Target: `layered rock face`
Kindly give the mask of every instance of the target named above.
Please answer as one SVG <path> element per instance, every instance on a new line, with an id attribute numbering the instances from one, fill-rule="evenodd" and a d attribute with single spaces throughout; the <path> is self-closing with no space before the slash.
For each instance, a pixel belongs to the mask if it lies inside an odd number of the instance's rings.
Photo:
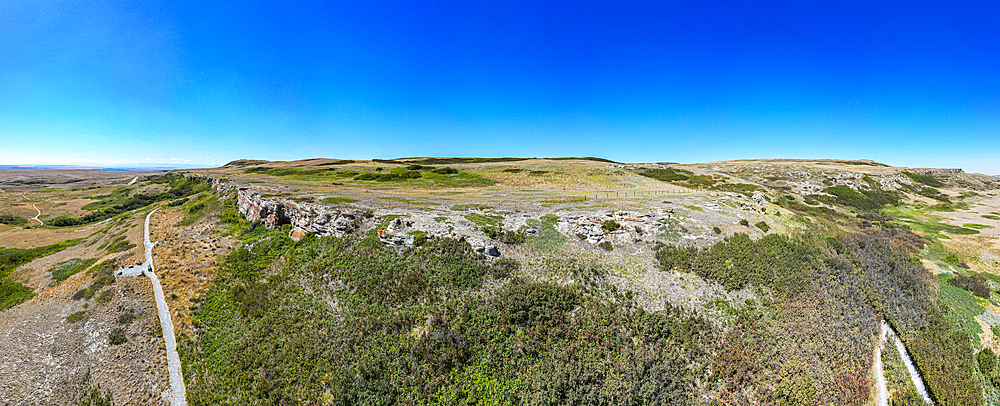
<path id="1" fill-rule="evenodd" d="M 265 199 L 258 193 L 246 188 L 238 188 L 237 193 L 237 205 L 240 213 L 244 215 L 250 221 L 262 221 L 266 227 L 272 228 L 287 224 L 293 227 L 293 235 L 303 235 L 310 232 L 320 236 L 341 236 L 351 233 L 358 225 L 358 214 L 352 211 L 333 208 L 317 204 L 282 201 L 275 199 Z"/>

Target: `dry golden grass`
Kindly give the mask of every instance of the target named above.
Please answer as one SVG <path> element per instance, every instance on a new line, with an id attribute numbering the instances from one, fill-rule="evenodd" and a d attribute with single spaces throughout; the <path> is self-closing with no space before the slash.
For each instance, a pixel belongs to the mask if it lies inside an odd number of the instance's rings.
<path id="1" fill-rule="evenodd" d="M 211 213 L 205 216 L 194 224 L 184 227 L 175 226 L 186 214 L 179 209 L 163 207 L 150 218 L 150 241 L 160 241 L 153 250 L 153 258 L 157 275 L 161 282 L 178 336 L 185 334 L 192 330 L 192 322 L 189 312 L 192 298 L 204 295 L 216 274 L 216 256 L 229 252 L 235 242 L 212 231 L 217 228 Z"/>

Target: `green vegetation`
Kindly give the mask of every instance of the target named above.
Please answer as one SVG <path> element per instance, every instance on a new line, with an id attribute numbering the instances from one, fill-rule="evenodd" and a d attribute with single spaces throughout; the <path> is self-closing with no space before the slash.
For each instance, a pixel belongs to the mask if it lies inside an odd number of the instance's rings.
<path id="1" fill-rule="evenodd" d="M 981 229 L 992 228 L 992 226 L 979 224 L 971 223 L 967 223 L 962 225 L 964 226 L 962 227 L 973 229 Z"/>
<path id="2" fill-rule="evenodd" d="M 389 173 L 361 173 L 353 178 L 357 181 L 394 182 L 405 182 L 413 186 L 432 187 L 481 187 L 494 185 L 496 182 L 484 177 L 472 173 L 456 171 L 451 168 L 440 168 L 428 171 L 414 170 L 409 170 L 404 167 L 391 169 Z"/>
<path id="3" fill-rule="evenodd" d="M 526 235 L 516 231 L 508 230 L 498 227 L 485 226 L 481 229 L 489 238 L 507 244 L 514 245 L 524 243 L 526 240 Z"/>
<path id="4" fill-rule="evenodd" d="M 485 163 L 508 162 L 514 162 L 527 160 L 531 158 L 515 158 L 509 157 L 511 158 L 402 158 L 383 162 L 431 165 L 459 164 L 468 163 Z"/>
<path id="5" fill-rule="evenodd" d="M 86 315 L 86 311 L 79 311 L 69 315 L 66 317 L 66 321 L 70 323 L 74 323 L 76 322 L 84 319 Z"/>
<path id="6" fill-rule="evenodd" d="M 317 164 L 315 165 L 318 166 L 324 166 L 341 165 L 355 163 L 360 161 L 350 160 L 333 160 L 335 161 Z"/>
<path id="7" fill-rule="evenodd" d="M 9 280 L 9 275 L 18 267 L 35 259 L 50 255 L 80 243 L 83 239 L 74 239 L 43 247 L 27 249 L 0 248 L 0 312 L 28 300 L 34 296 L 34 292 L 26 286 Z"/>
<path id="8" fill-rule="evenodd" d="M 749 227 L 750 225 L 748 220 L 746 219 L 741 219 L 738 223 L 744 226 Z"/>
<path id="9" fill-rule="evenodd" d="M 104 270 L 94 278 L 89 286 L 76 292 L 72 297 L 73 300 L 90 299 L 99 291 L 104 287 L 114 284 L 115 278 L 112 274 L 112 270 Z"/>
<path id="10" fill-rule="evenodd" d="M 470 213 L 463 216 L 466 219 L 482 228 L 487 227 L 501 227 L 505 217 L 498 215 L 485 215 L 477 213 Z"/>
<path id="11" fill-rule="evenodd" d="M 817 253 L 805 245 L 778 234 L 770 234 L 755 242 L 745 234 L 736 234 L 706 249 L 665 247 L 658 250 L 656 256 L 664 270 L 675 270 L 692 272 L 708 279 L 717 281 L 729 289 L 741 289 L 749 284 L 766 286 L 786 294 L 797 293 L 808 281 L 808 269 L 815 264 Z"/>
<path id="12" fill-rule="evenodd" d="M 115 291 L 113 288 L 109 288 L 100 292 L 95 299 L 95 303 L 102 305 L 108 303 L 113 299 Z"/>
<path id="13" fill-rule="evenodd" d="M 1000 220 L 1000 216 L 988 214 L 986 215 L 981 215 L 982 218 L 984 218 L 992 220 Z"/>
<path id="14" fill-rule="evenodd" d="M 114 328 L 109 334 L 109 338 L 108 340 L 110 345 L 114 346 L 126 343 L 128 341 L 122 328 Z"/>
<path id="15" fill-rule="evenodd" d="M 537 230 L 536 235 L 527 237 L 527 244 L 536 250 L 544 252 L 549 252 L 562 247 L 568 242 L 568 238 L 556 229 L 559 217 L 552 214 L 548 214 L 537 220 L 531 219 L 527 220 L 527 224 Z"/>
<path id="16" fill-rule="evenodd" d="M 420 171 L 407 170 L 405 171 L 392 172 L 379 174 L 373 173 L 363 173 L 352 178 L 357 181 L 372 181 L 385 182 L 404 181 L 412 179 L 417 179 L 423 177 Z"/>
<path id="17" fill-rule="evenodd" d="M 766 233 L 770 230 L 770 228 L 766 222 L 763 221 L 753 224 L 763 232 Z"/>
<path id="18" fill-rule="evenodd" d="M 949 310 L 944 316 L 951 325 L 958 327 L 966 333 L 971 343 L 978 347 L 981 346 L 980 339 L 978 335 L 981 331 L 979 324 L 975 321 L 975 317 L 981 314 L 984 310 L 983 306 L 979 305 L 973 292 L 966 290 L 964 286 L 960 286 L 963 282 L 952 282 L 957 276 L 946 274 L 939 274 L 938 277 L 940 297 L 942 302 L 947 305 Z"/>
<path id="19" fill-rule="evenodd" d="M 60 282 L 75 274 L 88 268 L 96 262 L 99 258 L 86 259 L 74 258 L 59 264 L 55 267 L 49 270 L 51 272 L 52 278 Z"/>
<path id="20" fill-rule="evenodd" d="M 932 175 L 920 174 L 904 171 L 903 174 L 915 181 L 922 184 L 933 187 L 941 187 L 945 185 L 942 182 Z"/>
<path id="21" fill-rule="evenodd" d="M 488 205 L 480 204 L 460 204 L 452 207 L 451 209 L 455 211 L 464 211 L 473 209 L 482 211 L 489 210 L 493 209 L 493 207 Z"/>
<path id="22" fill-rule="evenodd" d="M 19 226 L 27 224 L 28 220 L 27 218 L 19 217 L 11 215 L 4 214 L 0 214 L 0 224 L 3 224 L 15 226 Z"/>
<path id="23" fill-rule="evenodd" d="M 222 259 L 216 282 L 192 313 L 196 338 L 181 341 L 180 351 L 187 379 L 188 401 L 194 404 L 567 404 L 593 405 L 604 404 L 600 399 L 619 399 L 626 404 L 697 404 L 695 382 L 708 379 L 709 348 L 714 332 L 708 323 L 670 307 L 660 312 L 645 312 L 620 296 L 613 303 L 582 292 L 606 282 L 601 271 L 579 268 L 581 285 L 565 286 L 506 278 L 517 264 L 510 260 L 487 261 L 467 244 L 444 238 L 430 239 L 425 246 L 399 251 L 351 239 L 306 237 L 295 243 L 280 232 L 255 232 L 240 239 L 258 242 L 252 253 L 244 248 Z M 505 280 L 495 289 L 482 290 L 486 280 Z M 273 271 L 268 267 L 279 257 L 285 266 Z M 337 303 L 336 310 L 320 297 L 329 297 Z"/>
<path id="24" fill-rule="evenodd" d="M 602 225 L 602 230 L 605 234 L 613 232 L 618 230 L 621 229 L 621 225 L 617 222 L 613 220 L 607 220 L 609 221 L 605 221 Z"/>
<path id="25" fill-rule="evenodd" d="M 722 231 L 719 227 L 715 226 L 712 230 L 714 234 L 721 234 L 722 232 Z"/>
<path id="26" fill-rule="evenodd" d="M 636 170 L 637 174 L 647 177 L 665 182 L 687 181 L 693 173 L 686 170 L 670 168 L 645 168 Z"/>
<path id="27" fill-rule="evenodd" d="M 971 317 L 982 311 L 969 292 L 934 278 L 907 258 L 923 246 L 923 239 L 905 230 L 887 229 L 822 241 L 794 240 L 778 235 L 768 235 L 755 242 L 741 234 L 704 249 L 663 247 L 656 254 L 663 268 L 694 272 L 731 289 L 759 286 L 779 294 L 772 299 L 762 299 L 762 308 L 739 310 L 713 368 L 719 376 L 720 403 L 741 405 L 749 400 L 740 392 L 748 388 L 770 386 L 777 375 L 778 390 L 761 399 L 766 403 L 786 404 L 798 402 L 813 404 L 828 391 L 836 392 L 837 404 L 868 404 L 871 382 L 868 377 L 873 340 L 844 340 L 843 331 L 858 331 L 861 336 L 876 336 L 880 317 L 887 320 L 907 346 L 936 404 L 980 405 L 982 386 L 975 373 Z M 791 362 L 773 363 L 774 354 L 793 354 Z M 812 366 L 805 370 L 795 358 Z"/>
<path id="28" fill-rule="evenodd" d="M 128 309 L 127 311 L 118 316 L 117 320 L 116 320 L 118 324 L 129 325 L 137 318 L 137 314 L 135 313 L 133 309 Z"/>
<path id="29" fill-rule="evenodd" d="M 825 189 L 825 192 L 834 196 L 832 199 L 830 196 L 821 196 L 820 199 L 832 204 L 849 207 L 862 211 L 877 211 L 887 205 L 898 205 L 900 201 L 900 197 L 898 193 L 890 191 L 882 191 L 881 189 L 856 191 L 845 185 L 841 185 Z"/>
<path id="30" fill-rule="evenodd" d="M 979 274 L 974 274 L 970 277 L 960 273 L 956 273 L 952 278 L 948 279 L 948 283 L 954 286 L 970 292 L 979 297 L 988 299 L 990 296 L 990 289 L 986 285 L 985 277 Z"/>
<path id="31" fill-rule="evenodd" d="M 349 198 L 339 197 L 329 197 L 321 199 L 322 203 L 331 205 L 343 203 L 354 203 L 359 200 Z"/>
<path id="32" fill-rule="evenodd" d="M 187 213 L 184 218 L 179 221 L 176 225 L 180 227 L 191 225 L 209 213 L 214 211 L 221 205 L 214 192 L 208 192 L 198 196 L 201 196 L 192 203 L 187 205 Z"/>
<path id="33" fill-rule="evenodd" d="M 51 225 L 57 227 L 67 227 L 83 225 L 101 221 L 127 212 L 143 208 L 160 201 L 177 199 L 200 193 L 211 189 L 211 183 L 201 178 L 190 178 L 176 174 L 166 174 L 151 178 L 150 183 L 167 185 L 169 191 L 154 195 L 136 194 L 128 195 L 133 190 L 129 188 L 121 188 L 116 190 L 110 195 L 97 202 L 93 202 L 84 206 L 84 209 L 95 211 L 78 218 L 63 216 L 57 217 L 51 221 Z"/>

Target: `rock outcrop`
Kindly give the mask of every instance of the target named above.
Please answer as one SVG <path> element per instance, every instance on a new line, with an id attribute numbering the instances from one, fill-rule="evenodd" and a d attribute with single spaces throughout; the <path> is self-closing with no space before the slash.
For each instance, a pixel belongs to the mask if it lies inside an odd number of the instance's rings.
<path id="1" fill-rule="evenodd" d="M 251 221 L 261 220 L 266 227 L 272 228 L 287 224 L 291 225 L 296 233 L 300 236 L 306 233 L 314 233 L 320 236 L 342 236 L 350 233 L 358 227 L 358 213 L 350 210 L 344 210 L 311 203 L 285 201 L 273 198 L 264 198 L 258 193 L 247 188 L 238 188 L 237 193 L 237 205 L 239 212 Z"/>

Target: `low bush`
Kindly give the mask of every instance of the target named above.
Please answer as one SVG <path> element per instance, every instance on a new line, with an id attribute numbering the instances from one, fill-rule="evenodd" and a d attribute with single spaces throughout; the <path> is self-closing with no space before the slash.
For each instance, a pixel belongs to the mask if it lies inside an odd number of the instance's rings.
<path id="1" fill-rule="evenodd" d="M 992 376 L 996 368 L 997 360 L 997 356 L 989 347 L 985 347 L 976 356 L 977 363 L 982 374 L 986 376 Z"/>
<path id="2" fill-rule="evenodd" d="M 115 346 L 123 344 L 128 341 L 122 328 L 114 328 L 109 334 L 109 344 Z"/>
<path id="3" fill-rule="evenodd" d="M 941 187 L 945 185 L 942 182 L 932 175 L 914 173 L 906 171 L 904 171 L 903 174 L 915 181 L 931 187 Z"/>
<path id="4" fill-rule="evenodd" d="M 770 229 L 770 228 L 766 222 L 762 221 L 759 222 L 754 225 L 766 234 Z"/>
<path id="5" fill-rule="evenodd" d="M 109 302 L 113 299 L 115 291 L 113 288 L 109 288 L 100 292 L 95 300 L 95 303 L 100 304 L 105 304 Z"/>
<path id="6" fill-rule="evenodd" d="M 640 175 L 662 181 L 666 182 L 685 181 L 689 179 L 693 173 L 686 170 L 670 168 L 644 168 L 636 171 Z"/>
<path id="7" fill-rule="evenodd" d="M 507 230 L 500 227 L 484 226 L 481 230 L 490 238 L 503 243 L 514 245 L 524 243 L 527 238 L 525 234 L 515 231 Z"/>
<path id="8" fill-rule="evenodd" d="M 66 319 L 67 322 L 74 323 L 81 320 L 85 318 L 86 314 L 86 311 L 78 311 L 67 316 Z"/>
<path id="9" fill-rule="evenodd" d="M 816 264 L 816 251 L 801 243 L 779 234 L 770 234 L 754 242 L 747 234 L 736 234 L 716 244 L 702 249 L 667 246 L 660 247 L 655 256 L 664 270 L 677 270 L 693 272 L 705 278 L 719 282 L 728 289 L 740 289 L 750 284 L 769 287 L 777 291 L 787 294 L 798 292 L 808 284 L 809 269 Z"/>
<path id="10" fill-rule="evenodd" d="M 960 273 L 955 273 L 953 278 L 949 279 L 948 282 L 952 285 L 971 292 L 977 296 L 984 298 L 989 298 L 991 291 L 986 285 L 985 279 L 982 275 L 976 274 L 972 275 L 972 277 L 967 276 Z"/>
<path id="11" fill-rule="evenodd" d="M 432 172 L 438 174 L 447 175 L 460 173 L 457 169 L 449 167 L 443 167 L 441 168 L 433 169 Z"/>
<path id="12" fill-rule="evenodd" d="M 26 218 L 10 215 L 4 214 L 0 214 L 0 224 L 4 224 L 9 225 L 18 226 L 26 224 L 28 222 Z"/>
<path id="13" fill-rule="evenodd" d="M 617 222 L 613 220 L 607 220 L 609 221 L 605 221 L 602 225 L 602 230 L 605 234 L 613 232 L 618 230 L 621 229 L 621 225 Z"/>

